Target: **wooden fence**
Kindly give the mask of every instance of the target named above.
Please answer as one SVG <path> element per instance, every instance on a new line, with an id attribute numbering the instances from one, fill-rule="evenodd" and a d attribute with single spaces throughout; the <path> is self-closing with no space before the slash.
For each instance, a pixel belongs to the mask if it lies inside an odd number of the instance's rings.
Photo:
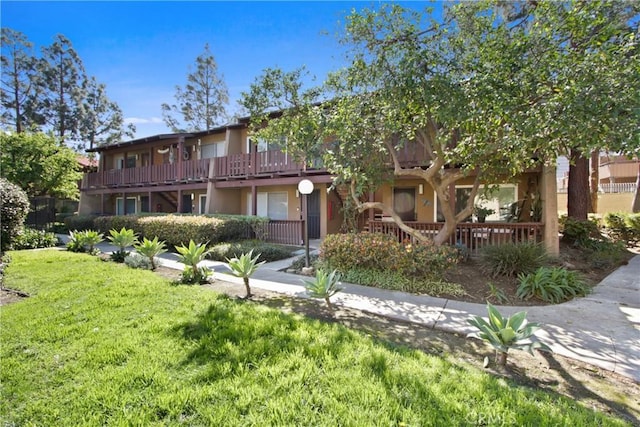
<path id="1" fill-rule="evenodd" d="M 491 245 L 497 245 L 514 242 L 542 242 L 544 224 L 540 223 L 490 223 L 460 223 L 456 228 L 456 232 L 449 238 L 448 243 L 452 245 L 459 244 L 466 246 L 474 255 L 484 247 Z M 399 241 L 411 241 L 415 240 L 412 236 L 399 228 L 395 223 L 387 221 L 369 221 L 369 231 L 395 235 Z M 427 236 L 435 236 L 443 226 L 443 223 L 406 222 L 406 224 Z"/>

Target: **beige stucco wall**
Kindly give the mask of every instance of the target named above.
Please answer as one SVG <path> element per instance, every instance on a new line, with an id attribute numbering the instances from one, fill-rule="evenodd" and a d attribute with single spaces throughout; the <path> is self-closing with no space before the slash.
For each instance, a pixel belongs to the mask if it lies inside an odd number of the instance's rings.
<path id="1" fill-rule="evenodd" d="M 632 203 L 634 195 L 633 193 L 600 193 L 598 196 L 598 206 L 597 213 L 603 215 L 610 212 L 624 212 L 631 213 Z M 563 215 L 567 213 L 567 193 L 560 193 L 557 195 L 558 201 L 558 214 Z"/>

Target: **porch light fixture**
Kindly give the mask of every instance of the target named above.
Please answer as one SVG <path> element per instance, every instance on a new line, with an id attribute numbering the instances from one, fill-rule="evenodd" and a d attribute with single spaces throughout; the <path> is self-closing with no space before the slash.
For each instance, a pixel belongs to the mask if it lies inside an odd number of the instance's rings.
<path id="1" fill-rule="evenodd" d="M 418 192 L 421 196 L 424 192 L 424 188 L 423 184 L 419 184 L 418 188 Z"/>
<path id="2" fill-rule="evenodd" d="M 303 195 L 303 201 L 304 222 L 303 229 L 305 248 L 305 267 L 308 269 L 310 265 L 309 249 L 308 228 L 308 195 L 312 193 L 314 189 L 314 185 L 311 181 L 307 179 L 302 179 L 298 184 L 298 192 Z"/>

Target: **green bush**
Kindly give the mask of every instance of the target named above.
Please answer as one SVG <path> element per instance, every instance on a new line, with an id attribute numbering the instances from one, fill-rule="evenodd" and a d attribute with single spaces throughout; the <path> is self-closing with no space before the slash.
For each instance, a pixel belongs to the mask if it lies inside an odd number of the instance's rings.
<path id="1" fill-rule="evenodd" d="M 481 251 L 481 263 L 484 270 L 493 277 L 502 276 L 516 276 L 519 274 L 532 272 L 549 261 L 545 248 L 541 244 L 533 243 L 508 243 L 508 244 L 488 246 Z"/>
<path id="2" fill-rule="evenodd" d="M 457 263 L 459 255 L 455 248 L 448 246 L 438 246 L 427 243 L 413 243 L 405 244 L 398 242 L 394 236 L 376 233 L 350 233 L 330 235 L 325 238 L 320 249 L 320 259 L 329 265 L 331 269 L 336 269 L 345 275 L 352 268 L 397 272 L 403 275 L 413 277 L 441 277 L 445 271 Z"/>
<path id="3" fill-rule="evenodd" d="M 614 241 L 621 242 L 628 246 L 631 246 L 640 243 L 640 214 L 616 213 L 608 213 L 604 218 L 604 223 L 608 234 Z"/>
<path id="4" fill-rule="evenodd" d="M 559 225 L 560 231 L 563 235 L 562 240 L 566 242 L 571 243 L 577 246 L 584 247 L 589 245 L 592 240 L 600 240 L 602 236 L 599 229 L 598 223 L 596 219 L 590 219 L 586 221 L 577 220 L 566 216 L 562 216 L 559 221 Z"/>
<path id="5" fill-rule="evenodd" d="M 124 258 L 124 262 L 128 267 L 138 269 L 153 270 L 151 261 L 146 257 L 140 254 L 136 253 L 131 253 Z"/>
<path id="6" fill-rule="evenodd" d="M 52 233 L 25 227 L 19 235 L 14 240 L 12 244 L 12 249 L 17 250 L 28 249 L 45 248 L 57 246 L 59 242 L 57 237 Z"/>
<path id="7" fill-rule="evenodd" d="M 271 262 L 287 258 L 291 256 L 291 249 L 279 245 L 267 243 L 256 240 L 245 240 L 245 241 L 226 243 L 220 243 L 212 247 L 208 257 L 213 260 L 220 261 L 225 261 L 230 258 L 236 258 L 243 254 L 252 251 L 260 254 L 259 261 Z"/>
<path id="8" fill-rule="evenodd" d="M 440 280 L 418 277 L 410 277 L 402 274 L 396 271 L 382 270 L 360 267 L 354 267 L 343 273 L 341 277 L 343 282 L 356 284 L 384 289 L 435 296 L 447 295 L 457 297 L 464 295 L 466 293 L 461 285 Z"/>
<path id="9" fill-rule="evenodd" d="M 518 275 L 519 283 L 516 294 L 520 299 L 529 299 L 534 297 L 550 303 L 558 303 L 579 296 L 583 296 L 588 294 L 590 289 L 577 272 L 558 267 L 551 268 L 541 267 L 532 274 L 522 274 Z"/>
<path id="10" fill-rule="evenodd" d="M 86 230 L 95 229 L 94 220 L 98 217 L 95 215 L 75 215 L 64 218 L 64 223 L 68 230 L 72 230 L 81 231 Z"/>
<path id="11" fill-rule="evenodd" d="M 132 230 L 137 234 L 141 233 L 142 229 L 138 222 L 140 217 L 136 215 L 118 215 L 116 216 L 101 216 L 94 219 L 95 228 L 102 233 L 106 234 L 113 230 L 127 229 Z"/>
<path id="12" fill-rule="evenodd" d="M 56 222 L 48 225 L 47 230 L 48 231 L 52 233 L 59 234 L 66 234 L 70 233 L 68 228 L 64 222 Z"/>
<path id="13" fill-rule="evenodd" d="M 30 208 L 29 201 L 25 192 L 19 187 L 3 178 L 0 179 L 0 252 L 4 252 L 10 248 L 14 239 L 18 236 L 23 227 L 26 218 Z"/>

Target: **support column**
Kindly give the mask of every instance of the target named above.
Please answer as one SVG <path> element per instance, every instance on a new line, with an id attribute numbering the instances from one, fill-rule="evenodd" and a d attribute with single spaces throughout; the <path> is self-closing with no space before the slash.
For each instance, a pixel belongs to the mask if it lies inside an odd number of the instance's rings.
<path id="1" fill-rule="evenodd" d="M 558 216 L 557 188 L 556 175 L 556 167 L 544 165 L 542 170 L 541 177 L 540 193 L 542 204 L 542 221 L 544 224 L 544 232 L 543 236 L 545 248 L 550 255 L 555 256 L 559 255 Z"/>
<path id="2" fill-rule="evenodd" d="M 254 185 L 251 186 L 252 206 L 252 213 L 250 213 L 254 216 L 257 216 L 257 187 Z"/>
<path id="3" fill-rule="evenodd" d="M 177 194 L 178 199 L 177 204 L 177 213 L 182 213 L 183 211 L 183 202 L 182 198 L 183 194 L 181 189 L 178 189 Z"/>

